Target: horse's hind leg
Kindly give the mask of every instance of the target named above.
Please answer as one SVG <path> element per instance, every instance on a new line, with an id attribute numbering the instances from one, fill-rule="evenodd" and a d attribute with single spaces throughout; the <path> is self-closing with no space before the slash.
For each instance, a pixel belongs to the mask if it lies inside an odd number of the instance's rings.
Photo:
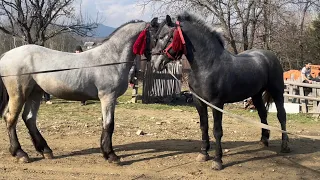
<path id="1" fill-rule="evenodd" d="M 41 89 L 37 90 L 38 89 L 34 89 L 28 97 L 28 98 L 25 104 L 24 109 L 22 116 L 22 118 L 24 121 L 29 131 L 29 133 L 31 137 L 36 150 L 43 155 L 43 157 L 48 159 L 52 159 L 53 157 L 52 151 L 47 144 L 47 143 L 39 131 L 36 125 L 36 119 L 41 99 L 43 94 Z"/>
<path id="2" fill-rule="evenodd" d="M 118 163 L 120 159 L 115 153 L 112 146 L 112 136 L 114 129 L 114 116 L 116 99 L 114 95 L 110 94 L 111 95 L 104 95 L 100 97 L 102 111 L 103 119 L 103 127 L 101 137 L 101 150 L 103 154 L 104 158 L 110 162 L 114 162 Z"/>
<path id="3" fill-rule="evenodd" d="M 277 117 L 281 125 L 281 129 L 284 131 L 286 131 L 286 112 L 284 108 L 284 99 L 283 94 L 280 90 L 279 93 L 270 92 L 271 95 L 275 103 L 277 110 Z M 282 133 L 282 139 L 281 152 L 287 153 L 290 152 L 290 148 L 288 146 L 289 139 L 287 134 L 286 133 Z"/>
<path id="4" fill-rule="evenodd" d="M 257 110 L 260 118 L 261 122 L 262 123 L 267 125 L 267 111 L 262 98 L 262 94 L 260 92 L 259 94 L 252 97 L 252 99 L 253 103 Z M 269 144 L 270 131 L 262 128 L 261 140 L 260 141 L 264 146 L 268 146 Z"/>
<path id="5" fill-rule="evenodd" d="M 23 98 L 17 95 L 13 96 L 10 96 L 9 103 L 8 101 L 8 106 L 4 113 L 4 119 L 6 123 L 7 128 L 10 142 L 10 146 L 9 150 L 12 156 L 17 157 L 18 161 L 23 162 L 25 163 L 30 161 L 28 155 L 28 154 L 23 151 L 19 142 L 18 137 L 16 132 L 16 128 L 18 117 L 20 113 L 24 103 Z"/>
<path id="6" fill-rule="evenodd" d="M 213 169 L 217 170 L 221 170 L 223 166 L 222 165 L 222 157 L 223 153 L 222 152 L 221 139 L 223 135 L 222 122 L 222 116 L 223 114 L 219 111 L 215 109 L 213 109 L 214 123 L 214 136 L 216 140 L 215 155 L 212 166 Z M 221 103 L 215 103 L 217 104 L 211 103 L 222 109 L 224 105 Z"/>

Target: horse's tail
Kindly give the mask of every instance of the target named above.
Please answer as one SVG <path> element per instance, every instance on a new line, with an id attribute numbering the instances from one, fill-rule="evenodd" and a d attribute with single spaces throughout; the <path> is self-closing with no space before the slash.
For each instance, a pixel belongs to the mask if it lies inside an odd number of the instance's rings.
<path id="1" fill-rule="evenodd" d="M 265 91 L 262 96 L 264 104 L 265 104 L 267 111 L 268 112 L 270 105 L 273 101 L 273 99 L 269 92 L 267 91 Z"/>
<path id="2" fill-rule="evenodd" d="M 0 76 L 0 117 L 2 117 L 5 110 L 7 106 L 9 99 L 8 93 L 5 86 L 4 85 L 2 78 Z M 4 55 L 3 53 L 0 57 L 0 60 Z"/>

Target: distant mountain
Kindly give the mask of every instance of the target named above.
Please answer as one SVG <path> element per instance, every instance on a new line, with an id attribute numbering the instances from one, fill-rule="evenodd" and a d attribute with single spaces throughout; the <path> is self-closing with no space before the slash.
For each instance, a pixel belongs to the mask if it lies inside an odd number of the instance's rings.
<path id="1" fill-rule="evenodd" d="M 98 27 L 97 28 L 93 30 L 93 37 L 98 38 L 104 38 L 111 34 L 116 28 L 111 27 L 103 25 L 104 24 L 98 24 Z"/>

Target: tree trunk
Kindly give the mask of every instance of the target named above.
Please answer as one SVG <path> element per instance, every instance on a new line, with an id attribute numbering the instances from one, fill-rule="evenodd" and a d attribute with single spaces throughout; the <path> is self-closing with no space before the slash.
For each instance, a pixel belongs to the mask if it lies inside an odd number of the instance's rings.
<path id="1" fill-rule="evenodd" d="M 263 5 L 264 10 L 263 11 L 263 23 L 264 27 L 263 42 L 264 49 L 265 49 L 269 50 L 270 48 L 268 38 L 269 40 L 270 33 L 268 32 L 270 32 L 269 28 L 270 30 L 269 19 L 270 14 L 269 7 L 269 0 L 264 0 Z"/>
<path id="2" fill-rule="evenodd" d="M 302 41 L 304 33 L 304 24 L 306 13 L 310 5 L 310 1 L 307 1 L 305 4 L 305 6 L 303 10 L 302 18 L 300 23 L 299 40 L 299 59 L 300 63 L 297 63 L 298 67 L 300 66 L 301 67 L 305 64 L 304 53 L 304 46 Z"/>

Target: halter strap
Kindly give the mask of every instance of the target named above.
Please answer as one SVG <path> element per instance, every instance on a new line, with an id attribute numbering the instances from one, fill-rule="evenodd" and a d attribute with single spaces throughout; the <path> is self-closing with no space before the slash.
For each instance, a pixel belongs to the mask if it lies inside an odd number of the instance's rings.
<path id="1" fill-rule="evenodd" d="M 179 21 L 176 21 L 176 28 L 174 30 L 173 35 L 173 39 L 175 38 L 174 36 L 177 35 L 179 35 L 183 48 L 183 54 L 186 55 L 187 55 L 187 52 L 185 40 L 182 32 L 181 26 Z M 179 54 L 179 49 L 178 52 L 175 51 L 176 54 L 174 55 L 170 54 L 169 50 L 173 48 L 173 41 L 161 52 L 166 55 L 169 59 L 176 60 L 181 57 Z"/>

